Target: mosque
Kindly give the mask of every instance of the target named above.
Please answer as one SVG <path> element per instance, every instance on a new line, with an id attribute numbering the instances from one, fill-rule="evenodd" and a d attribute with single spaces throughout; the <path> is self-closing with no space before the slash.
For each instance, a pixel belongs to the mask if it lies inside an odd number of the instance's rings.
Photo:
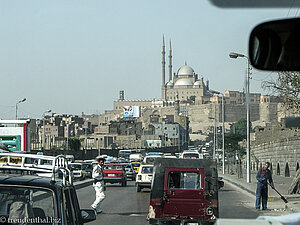
<path id="1" fill-rule="evenodd" d="M 177 73 L 174 73 L 172 78 L 172 51 L 171 42 L 170 40 L 169 57 L 168 55 L 169 61 L 169 78 L 167 83 L 165 77 L 165 68 L 166 64 L 165 55 L 165 42 L 163 37 L 162 54 L 162 83 L 161 92 L 162 100 L 170 105 L 175 102 L 195 101 L 195 99 L 200 100 L 203 104 L 205 101 L 209 101 L 209 99 L 212 95 L 209 91 L 209 81 L 207 80 L 205 85 L 202 77 L 199 78 L 192 67 L 191 67 L 186 63 L 178 69 Z"/>

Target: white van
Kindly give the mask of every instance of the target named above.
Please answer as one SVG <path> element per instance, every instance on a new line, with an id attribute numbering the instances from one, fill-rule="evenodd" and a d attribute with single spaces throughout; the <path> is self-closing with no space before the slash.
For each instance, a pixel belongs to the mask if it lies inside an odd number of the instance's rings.
<path id="1" fill-rule="evenodd" d="M 129 159 L 131 162 L 134 161 L 138 161 L 139 162 L 143 160 L 142 154 L 138 153 L 134 153 L 136 154 L 130 154 Z"/>
<path id="2" fill-rule="evenodd" d="M 180 158 L 189 159 L 199 159 L 201 158 L 200 154 L 196 151 L 184 151 L 180 156 Z"/>
<path id="3" fill-rule="evenodd" d="M 149 155 L 145 156 L 144 160 L 143 161 L 144 164 L 154 164 L 155 159 L 165 157 L 162 155 L 159 154 L 155 155 Z"/>

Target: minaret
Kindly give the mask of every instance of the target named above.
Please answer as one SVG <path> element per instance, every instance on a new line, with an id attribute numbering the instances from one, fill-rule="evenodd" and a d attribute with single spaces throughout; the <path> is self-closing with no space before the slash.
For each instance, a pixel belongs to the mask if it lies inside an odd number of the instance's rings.
<path id="1" fill-rule="evenodd" d="M 165 63 L 166 65 L 165 58 L 165 44 L 164 37 L 163 35 L 163 39 L 162 54 L 162 100 L 166 100 L 165 85 Z"/>
<path id="2" fill-rule="evenodd" d="M 171 40 L 170 41 L 169 56 L 169 81 L 173 80 L 172 79 L 172 53 Z"/>

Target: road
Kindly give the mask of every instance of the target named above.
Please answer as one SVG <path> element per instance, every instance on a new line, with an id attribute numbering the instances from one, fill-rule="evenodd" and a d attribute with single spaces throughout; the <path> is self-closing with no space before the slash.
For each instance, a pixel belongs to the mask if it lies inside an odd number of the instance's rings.
<path id="1" fill-rule="evenodd" d="M 89 225 L 129 225 L 147 225 L 146 217 L 148 212 L 150 191 L 149 189 L 144 189 L 141 193 L 137 193 L 133 181 L 129 181 L 127 187 L 121 187 L 117 184 L 108 184 L 106 194 L 106 198 L 103 203 L 102 206 L 104 213 L 97 215 L 97 220 L 89 223 Z M 258 212 L 254 210 L 254 207 L 250 209 L 245 206 L 245 203 L 253 201 L 250 197 L 240 192 L 234 187 L 226 183 L 224 188 L 220 190 L 219 195 L 220 217 L 223 218 L 255 218 L 258 216 Z M 94 187 L 90 186 L 77 190 L 78 197 L 81 208 L 89 208 L 95 197 Z"/>

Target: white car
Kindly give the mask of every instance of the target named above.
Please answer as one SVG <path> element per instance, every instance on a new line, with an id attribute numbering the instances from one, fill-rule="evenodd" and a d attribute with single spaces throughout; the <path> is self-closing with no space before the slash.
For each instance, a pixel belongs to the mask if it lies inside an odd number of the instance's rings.
<path id="1" fill-rule="evenodd" d="M 86 172 L 85 167 L 83 163 L 70 163 L 69 166 L 73 175 L 74 180 L 75 179 L 79 179 L 81 180 L 85 179 L 86 175 Z"/>
<path id="2" fill-rule="evenodd" d="M 197 159 L 204 158 L 196 151 L 193 150 L 190 150 L 186 151 L 182 152 L 182 153 L 179 158 L 190 159 Z"/>
<path id="3" fill-rule="evenodd" d="M 147 165 L 141 165 L 139 169 L 139 171 L 136 177 L 136 188 L 137 192 L 142 192 L 140 191 L 144 188 L 151 188 L 152 177 L 153 173 L 153 165 L 149 164 L 145 164 Z"/>

